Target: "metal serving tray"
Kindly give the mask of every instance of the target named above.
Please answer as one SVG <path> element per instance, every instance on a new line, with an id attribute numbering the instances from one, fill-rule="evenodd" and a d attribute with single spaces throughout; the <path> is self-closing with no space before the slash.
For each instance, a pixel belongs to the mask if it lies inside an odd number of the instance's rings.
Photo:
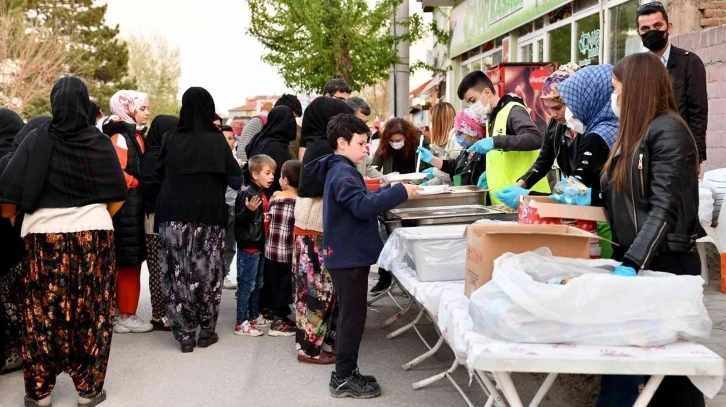
<path id="1" fill-rule="evenodd" d="M 417 208 L 404 208 L 391 210 L 390 213 L 395 221 L 400 221 L 402 226 L 415 226 L 428 225 L 451 224 L 467 224 L 482 219 L 511 220 L 512 215 L 499 210 L 481 205 L 460 205 L 456 206 L 448 206 Z"/>

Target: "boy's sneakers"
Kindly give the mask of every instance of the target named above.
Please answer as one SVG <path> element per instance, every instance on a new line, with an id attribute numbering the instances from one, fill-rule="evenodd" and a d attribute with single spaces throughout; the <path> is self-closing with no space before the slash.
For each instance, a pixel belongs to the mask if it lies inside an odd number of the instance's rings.
<path id="1" fill-rule="evenodd" d="M 381 293 L 388 289 L 391 286 L 391 282 L 384 282 L 386 281 L 379 280 L 376 284 L 370 291 L 371 294 L 376 295 Z"/>
<path id="2" fill-rule="evenodd" d="M 348 378 L 339 378 L 335 372 L 331 373 L 331 378 L 329 388 L 332 397 L 337 398 L 350 397 L 360 399 L 374 398 L 380 395 L 381 391 L 380 385 L 375 381 L 368 381 L 356 370 Z"/>
<path id="3" fill-rule="evenodd" d="M 299 362 L 304 363 L 324 365 L 336 364 L 336 358 L 334 354 L 330 352 L 322 351 L 318 356 L 314 357 L 309 356 L 301 352 L 299 352 L 297 357 Z"/>
<path id="4" fill-rule="evenodd" d="M 287 320 L 279 319 L 275 319 L 271 325 L 267 335 L 277 337 L 286 337 L 295 336 L 296 332 L 295 326 Z"/>
<path id="5" fill-rule="evenodd" d="M 254 327 L 261 328 L 268 327 L 274 322 L 268 319 L 267 319 L 262 315 L 261 315 L 257 318 L 249 322 Z"/>
<path id="6" fill-rule="evenodd" d="M 143 333 L 152 331 L 155 327 L 150 323 L 141 320 L 135 313 L 124 320 L 119 318 L 114 328 L 114 333 Z"/>
<path id="7" fill-rule="evenodd" d="M 245 321 L 242 323 L 237 323 L 235 329 L 234 334 L 238 336 L 249 336 L 256 337 L 264 335 L 264 332 L 251 325 L 249 321 Z"/>
<path id="8" fill-rule="evenodd" d="M 223 283 L 223 288 L 226 289 L 237 289 L 238 287 L 237 282 L 235 281 L 230 280 L 228 277 L 225 277 Z"/>

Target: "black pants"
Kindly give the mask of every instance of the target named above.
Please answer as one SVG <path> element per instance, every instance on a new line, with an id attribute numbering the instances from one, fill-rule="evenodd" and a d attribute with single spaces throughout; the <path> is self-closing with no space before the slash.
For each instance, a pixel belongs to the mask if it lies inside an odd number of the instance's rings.
<path id="1" fill-rule="evenodd" d="M 701 407 L 705 406 L 704 396 L 693 384 L 687 376 L 666 376 L 651 400 L 648 407 L 668 407 L 672 406 L 685 407 Z M 638 395 L 638 386 L 640 378 L 636 376 L 621 376 L 603 375 L 601 383 L 601 393 L 595 407 L 619 407 L 633 404 Z M 665 253 L 655 256 L 648 268 L 655 271 L 661 271 L 679 275 L 701 275 L 700 257 L 695 250 L 690 253 Z M 622 260 L 623 249 L 615 246 L 614 259 Z"/>
<path id="2" fill-rule="evenodd" d="M 357 366 L 360 345 L 365 327 L 367 312 L 367 298 L 369 267 L 350 269 L 331 269 L 334 287 L 339 303 L 339 311 L 336 341 L 336 373 L 338 377 L 343 378 L 349 377 Z"/>
<path id="3" fill-rule="evenodd" d="M 292 263 L 281 263 L 266 258 L 264 267 L 265 285 L 270 287 L 269 298 L 270 301 L 269 306 L 273 313 L 275 318 L 286 319 L 291 311 L 289 304 L 293 304 L 292 287 Z"/>

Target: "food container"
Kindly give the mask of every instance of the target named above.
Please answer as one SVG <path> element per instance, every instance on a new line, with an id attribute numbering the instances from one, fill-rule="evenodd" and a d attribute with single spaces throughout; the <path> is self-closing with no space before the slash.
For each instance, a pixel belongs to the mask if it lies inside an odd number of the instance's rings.
<path id="1" fill-rule="evenodd" d="M 424 282 L 463 280 L 465 275 L 466 251 L 465 225 L 439 225 L 397 229 L 390 239 L 388 244 L 396 246 L 391 250 L 391 255 L 397 256 L 399 260 L 404 260 L 416 272 L 418 280 Z"/>
<path id="2" fill-rule="evenodd" d="M 380 179 L 366 179 L 365 182 L 367 187 L 370 192 L 375 192 L 380 186 Z"/>
<path id="3" fill-rule="evenodd" d="M 487 190 L 474 186 L 450 186 L 450 193 L 442 194 L 415 196 L 400 205 L 395 209 L 414 208 L 420 208 L 467 205 L 486 205 L 486 198 Z"/>
<path id="4" fill-rule="evenodd" d="M 421 208 L 408 208 L 396 209 L 389 211 L 393 221 L 399 220 L 402 227 L 448 224 L 446 225 L 459 224 L 469 224 L 481 219 L 504 220 L 516 220 L 518 214 L 514 213 L 506 213 L 502 211 L 481 205 L 460 205 L 456 206 L 433 207 Z"/>

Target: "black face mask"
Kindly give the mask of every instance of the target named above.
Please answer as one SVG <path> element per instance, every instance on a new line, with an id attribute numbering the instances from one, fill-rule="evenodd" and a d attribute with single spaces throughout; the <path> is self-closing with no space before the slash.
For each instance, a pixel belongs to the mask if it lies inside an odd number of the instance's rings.
<path id="1" fill-rule="evenodd" d="M 656 52 L 665 49 L 668 39 L 668 32 L 666 31 L 650 30 L 641 36 L 642 42 L 644 46 L 652 52 Z"/>

